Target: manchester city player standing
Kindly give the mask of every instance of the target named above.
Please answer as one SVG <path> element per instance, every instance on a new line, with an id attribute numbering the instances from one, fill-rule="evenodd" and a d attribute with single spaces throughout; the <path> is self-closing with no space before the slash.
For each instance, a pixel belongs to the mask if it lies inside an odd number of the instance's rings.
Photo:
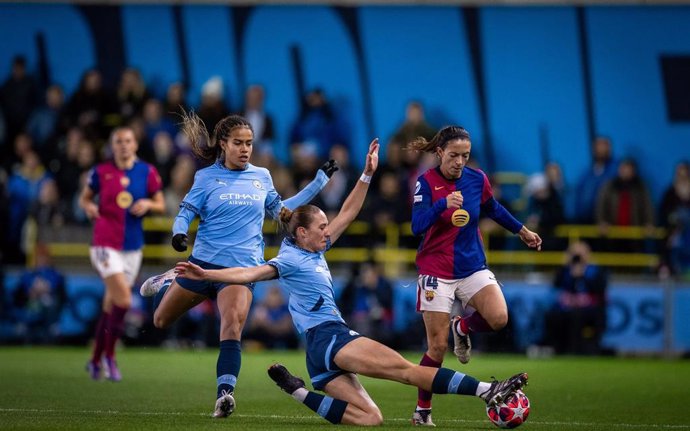
<path id="1" fill-rule="evenodd" d="M 189 260 L 205 268 L 222 268 L 238 266 L 254 266 L 264 263 L 263 222 L 266 214 L 276 219 L 282 207 L 294 208 L 308 202 L 318 194 L 337 167 L 334 161 L 327 162 L 317 173 L 316 178 L 294 197 L 283 202 L 276 191 L 269 170 L 249 163 L 253 147 L 253 129 L 247 119 L 237 115 L 227 116 L 216 125 L 212 138 L 208 136 L 204 124 L 195 113 L 184 116 L 182 130 L 189 139 L 196 156 L 213 164 L 197 172 L 191 189 L 180 204 L 180 210 L 174 222 L 172 245 L 178 251 L 187 250 L 187 232 L 194 217 L 200 218 L 197 234 Z M 220 316 L 220 351 L 216 367 L 217 381 L 216 401 L 213 418 L 224 418 L 233 412 L 235 407 L 234 392 L 241 364 L 241 351 L 240 338 L 252 301 L 254 283 L 221 283 L 192 280 L 176 276 L 173 269 L 164 274 L 149 278 L 140 289 L 142 296 L 156 295 L 156 302 L 161 301 L 154 313 L 154 325 L 159 328 L 166 328 L 189 309 L 208 298 L 216 298 Z"/>

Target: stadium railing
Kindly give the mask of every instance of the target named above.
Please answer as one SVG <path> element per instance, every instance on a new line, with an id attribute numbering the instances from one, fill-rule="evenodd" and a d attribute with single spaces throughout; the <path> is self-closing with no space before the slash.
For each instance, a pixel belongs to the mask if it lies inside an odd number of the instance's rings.
<path id="1" fill-rule="evenodd" d="M 410 223 L 390 224 L 378 230 L 365 221 L 355 221 L 347 230 L 346 240 L 328 253 L 329 261 L 335 263 L 365 262 L 371 260 L 383 263 L 389 276 L 413 266 L 416 253 L 417 239 L 412 235 Z M 498 238 L 510 238 L 510 234 L 501 229 L 498 233 L 485 234 L 484 241 L 487 257 L 491 265 L 512 265 L 518 267 L 552 267 L 564 264 L 564 247 L 577 240 L 598 240 L 657 241 L 665 237 L 665 231 L 661 228 L 650 229 L 634 226 L 612 226 L 604 233 L 595 225 L 561 225 L 556 228 L 550 237 L 561 239 L 564 246 L 557 250 L 544 250 L 537 253 L 518 244 L 513 250 L 491 248 L 491 244 Z M 165 240 L 159 237 L 157 241 L 148 241 L 144 248 L 144 259 L 150 261 L 174 261 L 186 258 L 188 252 L 178 253 L 169 245 L 167 235 L 172 229 L 173 217 L 149 217 L 144 220 L 144 229 L 147 234 L 166 234 Z M 656 252 L 639 252 L 616 250 L 615 252 L 595 251 L 592 255 L 592 262 L 605 266 L 643 270 L 655 269 L 659 264 L 659 258 Z M 48 240 L 46 244 L 52 256 L 58 259 L 86 259 L 89 253 L 90 230 L 84 229 L 87 233 L 86 239 L 76 241 Z M 266 220 L 263 231 L 268 244 L 265 248 L 265 256 L 269 258 L 277 255 L 279 234 L 277 224 L 272 220 Z M 32 265 L 38 239 L 36 224 L 30 222 L 27 231 L 27 264 Z M 195 221 L 190 228 L 190 235 L 194 234 L 198 225 Z"/>

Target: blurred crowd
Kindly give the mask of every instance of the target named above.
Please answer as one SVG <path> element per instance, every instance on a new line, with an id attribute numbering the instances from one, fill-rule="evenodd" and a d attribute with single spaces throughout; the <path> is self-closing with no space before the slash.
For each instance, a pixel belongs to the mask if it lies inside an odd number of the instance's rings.
<path id="1" fill-rule="evenodd" d="M 223 80 L 211 77 L 202 87 L 200 105 L 191 107 L 186 101 L 185 87 L 179 83 L 170 84 L 164 97 L 158 97 L 150 92 L 139 71 L 132 68 L 124 70 L 115 88 L 106 88 L 99 70 L 85 70 L 78 89 L 72 94 L 65 94 L 59 84 L 38 84 L 23 57 L 16 57 L 0 88 L 0 149 L 3 155 L 0 170 L 0 223 L 2 227 L 2 254 L 4 263 L 24 263 L 26 220 L 36 220 L 40 242 L 43 233 L 53 234 L 66 226 L 87 225 L 87 219 L 75 203 L 91 166 L 109 157 L 106 143 L 111 128 L 127 124 L 135 130 L 139 144 L 139 157 L 157 166 L 164 184 L 168 215 L 174 216 L 200 165 L 191 154 L 188 143 L 178 128 L 180 110 L 195 110 L 210 130 L 226 115 L 237 112 L 251 121 L 255 132 L 255 145 L 252 163 L 270 169 L 278 192 L 285 197 L 292 196 L 310 178 L 325 159 L 334 157 L 342 167 L 314 203 L 332 213 L 339 208 L 359 172 L 350 164 L 350 143 L 345 125 L 323 89 L 313 89 L 304 94 L 300 114 L 292 121 L 288 160 L 277 160 L 272 149 L 276 138 L 272 114 L 264 110 L 265 93 L 261 85 L 253 85 L 246 89 L 243 107 L 228 107 Z M 638 241 L 634 246 L 641 251 L 661 254 L 659 275 L 687 274 L 690 270 L 690 164 L 680 160 L 658 205 L 654 203 L 634 158 L 614 158 L 610 139 L 599 135 L 591 144 L 592 162 L 575 184 L 565 184 L 560 164 L 548 162 L 542 172 L 530 176 L 520 187 L 518 199 L 502 197 L 502 183 L 488 171 L 497 199 L 545 239 L 545 248 L 565 250 L 567 243 L 560 243 L 550 235 L 556 226 L 566 223 L 597 225 L 603 234 L 612 226 L 643 226 L 651 232 L 655 226 L 665 228 L 666 236 L 662 241 Z M 362 216 L 372 227 L 372 237 L 381 242 L 383 228 L 389 224 L 409 221 L 411 217 L 411 196 L 418 175 L 436 162 L 434 156 L 404 150 L 406 143 L 418 136 L 432 137 L 437 129 L 426 121 L 423 105 L 413 101 L 408 104 L 397 131 L 383 142 L 384 156 Z M 598 251 L 630 250 L 630 244 L 610 241 L 591 245 Z M 482 228 L 490 232 L 494 228 L 488 220 Z M 476 167 L 481 167 L 475 157 L 471 162 Z M 406 247 L 416 247 L 414 239 L 410 242 Z"/>

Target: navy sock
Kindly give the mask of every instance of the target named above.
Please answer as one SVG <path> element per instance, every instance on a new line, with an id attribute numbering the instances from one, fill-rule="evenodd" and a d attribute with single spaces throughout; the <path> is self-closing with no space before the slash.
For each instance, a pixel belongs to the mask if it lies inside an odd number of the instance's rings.
<path id="1" fill-rule="evenodd" d="M 220 342 L 220 350 L 217 362 L 217 399 L 222 395 L 222 391 L 233 392 L 234 390 L 241 365 L 241 346 L 239 340 L 224 340 Z"/>
<path id="2" fill-rule="evenodd" d="M 155 311 L 158 307 L 169 286 L 171 285 L 172 281 L 172 280 L 168 283 L 164 283 L 160 290 L 154 295 L 153 300 L 153 310 Z"/>
<path id="3" fill-rule="evenodd" d="M 451 393 L 449 394 L 475 395 L 479 382 L 475 378 L 456 371 L 444 368 L 440 368 L 434 378 L 432 385 L 432 393 L 444 394 Z"/>
<path id="4" fill-rule="evenodd" d="M 333 424 L 337 424 L 341 422 L 348 403 L 344 401 L 312 392 L 310 391 L 303 402 L 306 406 Z"/>

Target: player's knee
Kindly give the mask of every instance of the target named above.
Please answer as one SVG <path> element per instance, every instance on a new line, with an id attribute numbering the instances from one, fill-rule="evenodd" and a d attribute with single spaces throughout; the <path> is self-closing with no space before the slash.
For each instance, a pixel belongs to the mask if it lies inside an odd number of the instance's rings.
<path id="1" fill-rule="evenodd" d="M 155 311 L 153 321 L 155 327 L 159 329 L 164 329 L 168 328 L 171 324 L 173 322 L 168 319 L 167 319 L 162 315 Z"/>
<path id="2" fill-rule="evenodd" d="M 382 425 L 383 421 L 383 417 L 381 411 L 377 408 L 371 415 L 372 426 L 377 426 Z"/>
<path id="3" fill-rule="evenodd" d="M 244 319 L 229 319 L 222 322 L 220 331 L 222 339 L 239 339 L 243 330 L 244 324 L 245 323 Z"/>
<path id="4" fill-rule="evenodd" d="M 508 315 L 507 311 L 506 311 L 498 313 L 494 316 L 493 317 L 489 323 L 491 327 L 494 331 L 497 331 L 502 329 L 507 325 L 508 321 Z"/>
<path id="5" fill-rule="evenodd" d="M 363 414 L 359 416 L 356 422 L 356 425 L 365 426 L 380 426 L 383 422 L 383 417 L 381 411 L 375 406 L 371 406 L 361 413 Z"/>

